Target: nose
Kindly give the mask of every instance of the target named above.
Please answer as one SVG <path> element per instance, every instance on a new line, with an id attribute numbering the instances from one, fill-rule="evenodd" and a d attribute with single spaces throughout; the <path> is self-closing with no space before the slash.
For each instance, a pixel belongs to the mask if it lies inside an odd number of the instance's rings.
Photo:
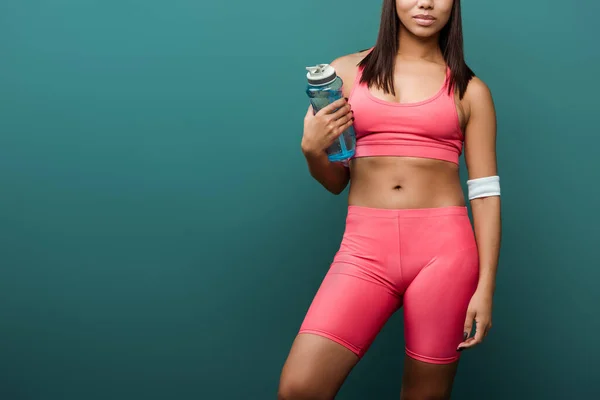
<path id="1" fill-rule="evenodd" d="M 423 9 L 431 10 L 434 6 L 434 1 L 432 0 L 418 0 L 418 8 Z"/>

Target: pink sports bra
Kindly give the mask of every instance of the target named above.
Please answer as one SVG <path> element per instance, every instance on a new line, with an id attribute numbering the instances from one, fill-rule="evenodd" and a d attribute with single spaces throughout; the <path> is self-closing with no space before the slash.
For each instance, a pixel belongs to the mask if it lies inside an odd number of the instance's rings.
<path id="1" fill-rule="evenodd" d="M 443 86 L 434 96 L 422 101 L 410 103 L 395 103 L 377 98 L 369 90 L 366 83 L 360 83 L 362 70 L 360 66 L 348 100 L 354 113 L 354 125 L 357 140 L 355 157 L 386 156 L 405 156 L 438 159 L 458 164 L 463 147 L 464 136 L 461 129 L 453 94 L 447 94 L 450 71 L 448 67 Z"/>

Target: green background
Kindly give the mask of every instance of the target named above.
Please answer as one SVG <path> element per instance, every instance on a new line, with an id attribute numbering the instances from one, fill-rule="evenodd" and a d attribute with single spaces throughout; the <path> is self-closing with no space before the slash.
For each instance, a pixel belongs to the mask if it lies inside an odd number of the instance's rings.
<path id="1" fill-rule="evenodd" d="M 330 195 L 309 177 L 299 146 L 306 104 L 304 67 L 373 45 L 377 33 L 381 3 L 354 0 L 285 2 L 280 0 L 240 1 L 144 0 L 5 0 L 0 3 L 0 392 L 1 400 L 174 399 L 274 399 L 281 367 L 295 333 L 342 237 L 346 197 Z M 588 399 L 600 397 L 598 262 L 598 106 L 600 54 L 593 23 L 600 12 L 598 2 L 580 0 L 576 5 L 557 0 L 509 1 L 496 2 L 463 1 L 467 61 L 493 92 L 499 119 L 498 154 L 503 192 L 504 233 L 492 332 L 483 346 L 464 355 L 454 392 L 457 399 Z M 403 353 L 401 313 L 395 315 L 341 391 L 339 399 L 398 399 Z"/>

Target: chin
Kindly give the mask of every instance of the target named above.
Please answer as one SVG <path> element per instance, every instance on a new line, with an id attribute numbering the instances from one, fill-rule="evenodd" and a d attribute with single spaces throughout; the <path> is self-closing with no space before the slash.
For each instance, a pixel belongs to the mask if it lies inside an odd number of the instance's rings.
<path id="1" fill-rule="evenodd" d="M 416 26 L 407 27 L 405 26 L 406 29 L 413 35 L 420 38 L 427 38 L 435 36 L 439 33 L 440 30 L 433 26 L 428 27 Z"/>

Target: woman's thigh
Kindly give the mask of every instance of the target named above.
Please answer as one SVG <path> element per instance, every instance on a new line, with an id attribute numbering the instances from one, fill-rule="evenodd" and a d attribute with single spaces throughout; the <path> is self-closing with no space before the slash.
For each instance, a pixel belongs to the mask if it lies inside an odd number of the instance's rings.
<path id="1" fill-rule="evenodd" d="M 278 395 L 279 400 L 319 399 L 326 400 L 333 399 L 341 387 L 349 373 L 359 360 L 358 356 L 353 352 L 345 347 L 325 337 L 301 332 L 295 339 L 281 374 Z"/>

